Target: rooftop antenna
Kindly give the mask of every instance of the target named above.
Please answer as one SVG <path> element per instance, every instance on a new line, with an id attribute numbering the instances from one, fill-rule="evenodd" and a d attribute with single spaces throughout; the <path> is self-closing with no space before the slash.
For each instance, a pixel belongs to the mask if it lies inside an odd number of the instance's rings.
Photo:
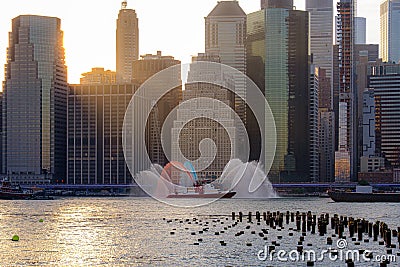
<path id="1" fill-rule="evenodd" d="M 126 9 L 127 7 L 127 1 L 123 1 L 121 5 L 121 9 Z"/>

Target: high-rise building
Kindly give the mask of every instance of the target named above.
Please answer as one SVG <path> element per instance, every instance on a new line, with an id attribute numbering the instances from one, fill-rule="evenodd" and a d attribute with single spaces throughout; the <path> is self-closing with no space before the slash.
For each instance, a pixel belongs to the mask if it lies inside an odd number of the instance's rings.
<path id="1" fill-rule="evenodd" d="M 260 86 L 264 85 L 263 89 L 275 119 L 277 134 L 277 144 L 275 158 L 270 173 L 270 177 L 275 180 L 300 181 L 310 181 L 318 178 L 313 178 L 310 163 L 312 151 L 310 144 L 311 135 L 315 129 L 309 118 L 312 109 L 310 83 L 305 77 L 309 77 L 309 56 L 308 41 L 309 17 L 308 12 L 293 10 L 293 6 L 289 8 L 267 8 L 248 15 L 247 48 L 247 54 L 250 62 L 255 62 L 259 65 L 249 66 L 248 75 Z M 264 69 L 264 75 L 259 75 L 256 69 Z"/>
<path id="2" fill-rule="evenodd" d="M 354 60 L 356 64 L 360 61 L 360 57 L 363 57 L 367 55 L 368 59 L 369 62 L 374 61 L 376 61 L 379 57 L 379 45 L 377 44 L 357 44 L 355 45 L 354 46 Z"/>
<path id="3" fill-rule="evenodd" d="M 125 127 L 126 133 L 124 141 L 126 145 L 125 150 L 126 160 L 132 174 L 136 175 L 143 171 L 150 170 L 153 159 L 148 158 L 152 152 L 149 152 L 149 145 L 151 144 L 150 137 L 156 137 L 157 146 L 159 147 L 160 133 L 162 124 L 159 116 L 162 112 L 160 112 L 160 103 L 172 109 L 176 107 L 168 104 L 164 99 L 171 99 L 174 101 L 180 101 L 182 92 L 181 69 L 181 65 L 175 65 L 158 73 L 152 78 L 143 83 L 135 93 L 135 98 L 132 99 L 132 105 L 129 105 L 125 116 Z M 180 97 L 171 97 L 176 91 Z M 157 147 L 153 151 L 158 154 Z M 170 110 L 164 114 L 171 114 Z"/>
<path id="4" fill-rule="evenodd" d="M 355 32 L 355 39 L 354 43 L 357 44 L 366 44 L 366 18 L 362 17 L 356 17 L 354 18 Z"/>
<path id="5" fill-rule="evenodd" d="M 327 72 L 326 69 L 322 68 L 318 68 L 319 91 L 319 108 L 333 109 L 333 92 L 331 89 L 331 79 L 327 76 Z"/>
<path id="6" fill-rule="evenodd" d="M 366 44 L 368 45 L 361 45 L 359 44 L 354 47 L 355 52 L 354 59 L 355 57 L 356 73 L 356 80 L 357 104 L 357 116 L 358 126 L 357 133 L 358 157 L 360 158 L 363 153 L 363 138 L 364 134 L 363 124 L 363 120 L 365 104 L 364 98 L 365 94 L 365 91 L 368 87 L 368 67 L 378 61 L 379 52 L 378 49 L 378 45 Z M 361 161 L 360 166 L 361 168 Z"/>
<path id="7" fill-rule="evenodd" d="M 151 161 L 162 166 L 164 166 L 167 162 L 161 143 L 161 128 L 166 118 L 173 108 L 177 106 L 182 98 L 182 88 L 180 87 L 171 91 L 162 98 L 151 112 L 146 130 L 147 148 Z M 148 54 L 141 56 L 141 59 L 133 61 L 132 66 L 132 79 L 134 83 L 142 84 L 151 77 L 159 72 L 172 66 L 180 64 L 181 62 L 172 56 L 163 56 L 161 51 L 157 51 L 156 55 Z M 172 77 L 170 78 L 174 79 L 177 77 Z M 165 79 L 163 82 L 167 82 Z"/>
<path id="8" fill-rule="evenodd" d="M 112 84 L 116 83 L 116 72 L 109 70 L 104 70 L 104 68 L 92 68 L 92 71 L 81 74 L 82 77 L 80 79 L 80 84 L 86 84 L 84 85 L 93 84 Z"/>
<path id="9" fill-rule="evenodd" d="M 339 135 L 339 145 L 335 161 L 336 167 L 337 180 L 344 181 L 358 181 L 357 176 L 358 156 L 357 149 L 358 145 L 356 140 L 358 123 L 357 118 L 357 94 L 355 88 L 354 43 L 354 28 L 355 4 L 353 0 L 341 0 L 337 5 L 338 14 L 337 25 L 337 34 L 339 61 L 339 125 L 338 133 Z M 348 178 L 343 176 L 349 174 Z"/>
<path id="10" fill-rule="evenodd" d="M 339 70 L 340 72 L 339 55 L 339 47 L 336 43 L 333 47 L 333 110 L 336 116 L 335 117 L 335 151 L 339 150 L 338 149 L 339 137 L 338 131 L 339 129 L 339 102 L 340 88 L 339 83 L 340 79 Z"/>
<path id="11" fill-rule="evenodd" d="M 237 130 L 234 114 L 234 94 L 226 88 L 231 88 L 234 83 L 232 77 L 228 74 L 222 72 L 222 68 L 218 65 L 209 65 L 207 70 L 195 63 L 201 61 L 219 61 L 212 55 L 201 54 L 193 58 L 194 62 L 191 66 L 183 95 L 183 101 L 177 111 L 177 117 L 173 124 L 172 133 L 172 160 L 185 164 L 176 148 L 179 147 L 183 155 L 189 160 L 194 161 L 193 167 L 197 170 L 197 176 L 201 182 L 210 182 L 221 176 L 222 172 L 232 157 L 236 158 L 238 153 L 236 136 Z M 216 153 L 215 158 L 212 152 L 214 145 L 206 145 L 203 149 L 199 150 L 200 142 L 207 138 L 211 138 L 216 146 Z M 178 184 L 178 177 L 173 175 L 173 181 Z M 205 81 L 213 82 L 214 84 L 207 82 L 198 82 L 200 77 Z M 207 162 L 211 163 L 208 167 L 203 170 Z M 203 101 L 201 97 L 209 98 Z"/>
<path id="12" fill-rule="evenodd" d="M 245 45 L 246 37 L 246 14 L 240 6 L 238 1 L 220 1 L 205 19 L 205 35 L 206 39 L 205 44 L 205 50 L 206 54 L 219 56 L 221 63 L 234 68 L 246 74 L 246 49 Z M 235 109 L 242 121 L 246 124 L 246 106 L 244 101 L 237 95 L 235 98 Z M 235 77 L 235 90 L 245 96 L 246 96 L 246 81 L 244 77 Z M 240 134 L 242 139 L 244 133 Z"/>
<path id="13" fill-rule="evenodd" d="M 388 64 L 382 63 L 380 64 L 373 65 L 368 69 L 369 79 L 368 87 L 373 89 L 375 108 L 375 145 L 377 154 L 385 158 L 390 163 L 391 167 L 399 168 L 400 164 L 400 135 L 398 134 L 400 131 L 400 78 L 400 64 Z"/>
<path id="14" fill-rule="evenodd" d="M 333 2 L 330 0 L 306 0 L 306 9 L 310 14 L 310 46 L 313 63 L 318 67 L 319 95 L 318 128 L 319 150 L 319 181 L 327 182 L 332 181 L 333 173 L 335 138 L 335 133 L 334 114 L 333 110 L 334 104 L 334 92 L 333 47 Z"/>
<path id="15" fill-rule="evenodd" d="M 374 89 L 367 89 L 364 91 L 363 98 L 363 143 L 362 156 L 367 158 L 375 156 L 377 154 L 376 147 L 376 143 L 375 132 L 376 128 L 375 119 L 375 108 Z"/>
<path id="16" fill-rule="evenodd" d="M 178 60 L 177 60 L 172 56 L 163 56 L 161 51 L 157 51 L 157 54 L 154 55 L 150 54 L 142 55 L 139 60 L 134 60 L 132 64 L 132 77 L 133 81 L 139 84 L 143 83 L 152 76 L 161 71 L 169 67 L 180 64 L 182 63 Z"/>
<path id="17" fill-rule="evenodd" d="M 128 184 L 132 182 L 132 177 L 126 164 L 123 151 L 122 142 L 122 132 L 125 113 L 128 106 L 134 93 L 137 89 L 139 85 L 128 84 L 116 85 L 107 84 L 109 85 L 71 85 L 68 97 L 68 125 L 67 138 L 68 142 L 67 175 L 67 184 Z"/>
<path id="18" fill-rule="evenodd" d="M 381 60 L 378 58 L 379 54 L 378 45 L 355 45 L 355 58 L 356 70 L 357 76 L 356 81 L 358 96 L 358 111 L 359 121 L 362 117 L 363 111 L 362 112 L 363 106 L 363 96 L 364 92 L 368 87 L 368 69 L 370 65 L 381 64 Z"/>
<path id="19" fill-rule="evenodd" d="M 332 77 L 333 73 L 333 4 L 331 0 L 306 0 L 306 9 L 310 14 L 310 52 L 313 57 L 313 62 L 318 68 L 323 68 L 326 73 L 325 78 L 329 80 L 329 87 L 324 86 L 322 89 L 320 86 L 320 95 L 325 96 L 329 96 L 330 94 L 331 99 L 326 99 L 323 101 L 332 101 L 328 108 L 332 108 L 333 102 L 332 98 L 333 96 L 333 81 Z M 331 92 L 323 92 L 328 89 Z"/>
<path id="20" fill-rule="evenodd" d="M 319 128 L 318 126 L 319 133 L 319 161 L 320 166 L 319 173 L 319 182 L 333 182 L 335 175 L 334 171 L 335 161 L 335 114 L 332 110 L 325 108 L 319 108 Z"/>
<path id="21" fill-rule="evenodd" d="M 310 176 L 313 182 L 318 182 L 319 178 L 320 162 L 320 155 L 319 157 L 320 149 L 320 138 L 318 129 L 319 125 L 319 90 L 320 86 L 319 81 L 319 68 L 312 64 L 311 63 L 310 68 L 309 99 L 309 114 L 307 123 L 309 124 L 309 130 L 310 170 Z"/>
<path id="22" fill-rule="evenodd" d="M 247 20 L 247 53 L 246 57 L 247 61 L 247 74 L 262 92 L 265 96 L 265 56 L 266 58 L 265 49 L 265 11 L 259 11 L 248 15 Z M 261 148 L 261 132 L 257 121 L 250 110 L 247 110 L 247 130 L 250 141 L 250 161 L 256 161 L 260 160 Z M 261 28 L 259 25 L 262 23 Z"/>
<path id="23" fill-rule="evenodd" d="M 333 97 L 331 89 L 331 81 L 326 75 L 326 70 L 320 67 L 318 70 L 319 100 L 319 108 L 318 112 L 319 116 L 318 124 L 319 138 L 319 181 L 324 182 L 332 182 L 334 177 L 334 167 L 335 139 L 335 114 L 333 110 Z"/>
<path id="24" fill-rule="evenodd" d="M 400 0 L 385 0 L 380 7 L 380 48 L 381 46 L 380 54 L 380 58 L 382 58 L 384 62 L 393 62 L 400 63 L 400 29 L 398 26 L 400 23 Z"/>
<path id="25" fill-rule="evenodd" d="M 116 65 L 117 83 L 130 83 L 132 79 L 132 65 L 133 61 L 139 59 L 139 29 L 138 25 L 139 21 L 135 10 L 127 8 L 127 3 L 128 2 L 124 1 L 119 12 L 117 21 L 116 40 Z"/>
<path id="26" fill-rule="evenodd" d="M 283 8 L 292 9 L 293 7 L 293 0 L 261 0 L 261 9 L 272 8 Z"/>
<path id="27" fill-rule="evenodd" d="M 9 34 L 9 47 L 7 51 L 7 63 L 5 69 L 5 76 L 3 102 L 3 173 L 7 174 L 13 181 L 28 184 L 33 184 L 65 181 L 66 147 L 66 131 L 67 85 L 67 70 L 64 59 L 63 36 L 60 19 L 53 17 L 48 17 L 29 15 L 16 16 L 12 21 L 12 30 Z"/>

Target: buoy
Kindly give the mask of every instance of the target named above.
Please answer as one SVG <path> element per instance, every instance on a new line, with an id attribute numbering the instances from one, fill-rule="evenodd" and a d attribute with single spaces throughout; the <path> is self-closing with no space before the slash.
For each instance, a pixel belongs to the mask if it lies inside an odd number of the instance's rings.
<path id="1" fill-rule="evenodd" d="M 12 241 L 19 241 L 19 236 L 18 235 L 14 235 L 12 238 Z"/>

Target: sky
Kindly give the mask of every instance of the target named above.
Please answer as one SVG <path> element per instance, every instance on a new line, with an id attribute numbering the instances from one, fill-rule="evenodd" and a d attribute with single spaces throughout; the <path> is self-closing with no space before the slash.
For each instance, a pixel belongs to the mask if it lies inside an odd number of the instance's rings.
<path id="1" fill-rule="evenodd" d="M 26 14 L 60 17 L 62 23 L 61 27 L 64 32 L 64 46 L 66 50 L 66 63 L 68 67 L 68 83 L 79 83 L 80 74 L 91 70 L 92 67 L 103 67 L 107 69 L 115 70 L 115 41 L 116 21 L 122 0 L 1 0 L 0 5 L 0 65 L 4 66 L 6 62 L 6 49 L 8 45 L 8 33 L 11 29 L 11 18 Z M 136 10 L 139 20 L 139 46 L 140 54 L 155 54 L 159 49 L 165 55 L 171 55 L 185 63 L 190 62 L 191 56 L 204 51 L 204 19 L 217 3 L 217 0 L 128 0 L 128 7 Z M 358 16 L 367 17 L 367 43 L 379 43 L 379 6 L 382 0 L 358 0 Z M 250 13 L 260 9 L 260 0 L 238 0 L 245 13 Z M 305 10 L 305 0 L 295 0 L 296 9 Z M 0 73 L 0 81 L 4 81 L 4 73 Z"/>

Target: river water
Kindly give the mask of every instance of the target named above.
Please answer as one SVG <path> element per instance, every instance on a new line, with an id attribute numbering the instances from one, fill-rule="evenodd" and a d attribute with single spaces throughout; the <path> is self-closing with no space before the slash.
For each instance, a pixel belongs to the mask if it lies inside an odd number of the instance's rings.
<path id="1" fill-rule="evenodd" d="M 264 222 L 259 225 L 243 223 L 233 227 L 231 216 L 232 211 L 245 213 L 260 211 L 293 211 L 337 214 L 375 221 L 385 221 L 393 230 L 400 225 L 400 204 L 335 203 L 328 199 L 309 198 L 299 199 L 286 198 L 267 200 L 243 200 L 237 199 L 221 200 L 205 206 L 194 208 L 179 208 L 166 205 L 149 198 L 66 198 L 50 201 L 0 201 L 0 266 L 290 266 L 306 266 L 306 262 L 281 262 L 276 259 L 263 261 L 256 255 L 274 240 L 280 242 L 280 247 L 287 250 L 296 249 L 298 233 L 294 232 L 294 237 L 288 237 L 289 225 L 281 231 L 269 229 L 268 241 L 256 235 L 263 229 L 268 229 Z M 308 234 L 304 244 L 310 244 L 310 248 L 317 250 L 326 247 L 326 237 Z M 325 260 L 321 262 L 316 262 L 314 266 L 347 266 L 343 261 Z M 362 244 L 360 248 L 373 250 L 379 248 L 375 253 L 387 253 L 383 247 L 371 242 Z M 361 263 L 355 266 L 379 266 L 379 263 Z M 11 241 L 12 235 L 19 235 L 20 242 Z M 242 230 L 246 232 L 237 238 L 235 233 Z M 223 231 L 229 224 L 230 228 L 215 236 L 216 231 Z M 196 200 L 176 200 L 186 203 Z M 252 225 L 250 230 L 245 229 L 246 225 Z M 397 264 L 400 264 L 400 257 L 397 255 Z M 206 226 L 210 229 L 201 233 Z M 349 239 L 349 247 L 354 244 Z M 393 262 L 390 266 L 400 266 Z M 221 240 L 227 244 L 222 247 Z M 396 247 L 394 254 L 400 252 Z M 253 229 L 257 234 L 250 234 Z M 397 244 L 397 237 L 392 241 Z M 278 240 L 280 234 L 283 238 Z"/>

